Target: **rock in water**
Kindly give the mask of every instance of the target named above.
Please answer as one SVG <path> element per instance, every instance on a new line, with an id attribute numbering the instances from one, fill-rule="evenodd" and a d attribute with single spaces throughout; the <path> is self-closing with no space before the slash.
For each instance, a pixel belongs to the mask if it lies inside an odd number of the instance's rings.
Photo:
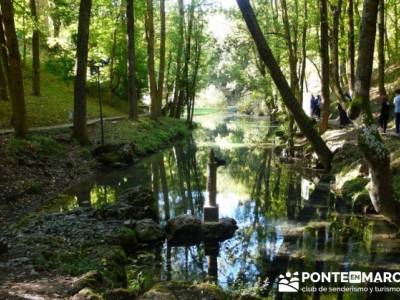
<path id="1" fill-rule="evenodd" d="M 170 240 L 175 241 L 186 241 L 189 243 L 199 241 L 201 241 L 202 237 L 202 224 L 201 220 L 192 215 L 181 215 L 175 218 L 168 221 L 166 228 L 166 230 Z"/>
<path id="2" fill-rule="evenodd" d="M 218 221 L 220 222 L 215 222 L 205 223 L 202 225 L 203 237 L 206 240 L 212 240 L 223 241 L 232 238 L 236 230 L 238 229 L 237 224 L 235 220 L 231 218 L 222 218 Z"/>
<path id="3" fill-rule="evenodd" d="M 119 167 L 128 165 L 133 163 L 133 154 L 132 148 L 128 145 L 124 145 L 105 144 L 107 145 L 102 145 L 94 149 L 92 153 L 96 160 L 104 165 L 109 166 Z"/>
<path id="4" fill-rule="evenodd" d="M 145 219 L 136 222 L 136 230 L 138 241 L 144 243 L 148 244 L 152 244 L 160 242 L 164 240 L 166 236 L 160 225 L 155 222 L 151 219 Z"/>

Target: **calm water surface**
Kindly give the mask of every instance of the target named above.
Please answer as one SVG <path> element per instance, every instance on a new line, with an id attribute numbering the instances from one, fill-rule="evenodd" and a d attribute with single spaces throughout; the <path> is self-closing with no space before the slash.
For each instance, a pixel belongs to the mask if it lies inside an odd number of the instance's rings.
<path id="1" fill-rule="evenodd" d="M 218 169 L 218 191 L 217 200 L 220 210 L 220 217 L 233 217 L 240 227 L 233 238 L 218 245 L 197 245 L 189 247 L 170 247 L 167 243 L 152 252 L 140 253 L 134 261 L 130 279 L 133 285 L 141 276 L 151 277 L 156 280 L 216 280 L 223 288 L 243 290 L 265 296 L 291 299 L 295 297 L 323 299 L 399 299 L 400 293 L 384 294 L 348 293 L 344 292 L 324 293 L 282 294 L 277 291 L 277 280 L 279 275 L 289 272 L 390 271 L 400 270 L 400 242 L 386 239 L 384 235 L 393 231 L 382 221 L 372 217 L 365 218 L 351 213 L 351 207 L 330 193 L 329 176 L 317 174 L 281 163 L 274 153 L 274 128 L 266 117 L 260 118 L 220 113 L 195 118 L 201 127 L 194 132 L 191 138 L 159 153 L 128 169 L 99 175 L 67 191 L 57 203 L 56 210 L 67 210 L 82 206 L 98 207 L 118 200 L 118 195 L 135 186 L 142 186 L 152 189 L 158 199 L 159 217 L 162 223 L 169 219 L 184 213 L 191 213 L 201 218 L 204 202 L 207 197 L 206 187 L 207 161 L 208 150 L 212 147 L 217 149 L 218 156 L 227 159 L 227 165 Z M 323 283 L 325 287 L 351 287 L 351 284 Z M 322 284 L 307 284 L 318 288 Z M 367 287 L 355 283 L 353 287 Z"/>

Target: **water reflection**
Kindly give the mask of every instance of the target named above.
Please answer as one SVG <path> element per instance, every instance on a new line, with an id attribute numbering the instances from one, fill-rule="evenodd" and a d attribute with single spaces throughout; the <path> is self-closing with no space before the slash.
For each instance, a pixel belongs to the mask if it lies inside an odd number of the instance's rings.
<path id="1" fill-rule="evenodd" d="M 67 210 L 77 207 L 91 206 L 96 207 L 116 201 L 123 192 L 135 186 L 151 187 L 158 202 L 152 203 L 157 212 L 161 223 L 181 214 L 190 213 L 202 219 L 205 200 L 209 197 L 206 187 L 207 165 L 210 145 L 216 149 L 216 153 L 227 160 L 227 165 L 219 169 L 217 180 L 218 193 L 216 198 L 220 217 L 231 217 L 237 220 L 239 229 L 233 238 L 222 243 L 210 243 L 179 247 L 165 244 L 158 249 L 154 249 L 149 260 L 147 252 L 140 255 L 136 265 L 143 267 L 143 272 L 157 279 L 203 280 L 208 279 L 217 281 L 223 288 L 248 289 L 260 295 L 281 298 L 282 294 L 277 293 L 276 280 L 281 273 L 300 271 L 363 271 L 398 270 L 400 266 L 400 243 L 382 238 L 386 233 L 394 231 L 385 223 L 377 218 L 367 218 L 352 214 L 349 207 L 333 197 L 330 191 L 330 178 L 280 163 L 274 154 L 272 128 L 267 119 L 219 115 L 201 120 L 204 128 L 196 131 L 192 138 L 150 158 L 131 168 L 99 175 L 75 187 L 66 193 L 56 206 L 56 210 Z M 352 298 L 363 299 L 368 297 L 359 293 L 357 297 L 344 293 L 335 293 L 331 298 L 337 299 Z M 328 297 L 314 293 L 313 299 Z M 274 284 L 264 285 L 265 280 Z"/>

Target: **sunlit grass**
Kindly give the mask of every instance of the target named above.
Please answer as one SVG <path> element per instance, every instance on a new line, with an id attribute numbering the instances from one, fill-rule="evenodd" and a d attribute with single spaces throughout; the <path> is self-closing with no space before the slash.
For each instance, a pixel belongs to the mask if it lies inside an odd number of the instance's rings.
<path id="1" fill-rule="evenodd" d="M 28 123 L 29 127 L 46 126 L 63 124 L 67 123 L 71 123 L 70 115 L 73 110 L 73 83 L 64 81 L 60 78 L 47 72 L 43 66 L 41 76 L 42 84 L 41 82 L 42 97 L 36 97 L 32 96 L 31 79 L 31 72 L 28 66 L 24 72 L 24 86 L 26 98 L 26 104 Z M 11 102 L 0 101 L 0 128 L 10 128 L 11 108 Z M 88 96 L 87 111 L 89 119 L 98 118 L 99 112 L 98 98 L 90 93 Z M 105 117 L 125 115 L 123 111 L 110 106 L 105 103 L 103 109 Z"/>

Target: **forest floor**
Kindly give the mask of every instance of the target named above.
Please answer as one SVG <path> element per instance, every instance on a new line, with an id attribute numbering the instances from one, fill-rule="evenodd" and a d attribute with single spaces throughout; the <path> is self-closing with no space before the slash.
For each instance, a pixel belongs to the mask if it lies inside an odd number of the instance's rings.
<path id="1" fill-rule="evenodd" d="M 39 207 L 68 187 L 94 174 L 101 166 L 94 158 L 92 154 L 93 149 L 100 145 L 100 126 L 98 123 L 88 128 L 92 146 L 82 147 L 71 139 L 71 130 L 67 129 L 39 132 L 30 135 L 27 140 L 18 140 L 9 135 L 0 135 L 0 192 L 0 226 L 18 221 L 18 218 Z M 185 121 L 165 118 L 156 121 L 143 117 L 137 124 L 124 119 L 105 122 L 105 144 L 124 145 L 130 145 L 134 162 L 145 156 L 156 152 L 162 149 L 177 138 L 188 135 L 190 131 Z"/>

